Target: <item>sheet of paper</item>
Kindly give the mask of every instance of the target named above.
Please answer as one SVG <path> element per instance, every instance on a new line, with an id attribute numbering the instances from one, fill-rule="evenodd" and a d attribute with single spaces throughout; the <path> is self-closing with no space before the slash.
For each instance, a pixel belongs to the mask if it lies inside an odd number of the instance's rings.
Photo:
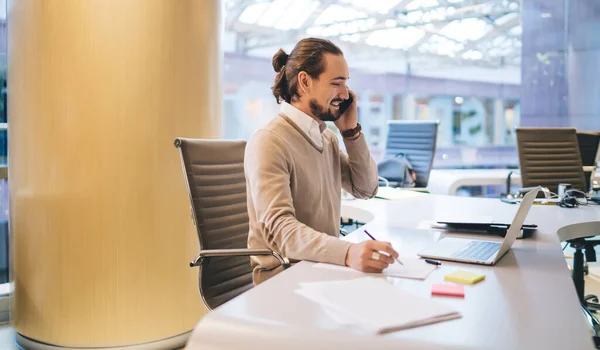
<path id="1" fill-rule="evenodd" d="M 321 268 L 334 269 L 342 271 L 354 272 L 359 274 L 363 274 L 379 276 L 384 276 L 400 278 L 404 278 L 422 280 L 426 279 L 436 268 L 438 266 L 427 264 L 423 259 L 399 257 L 403 265 L 396 263 L 389 265 L 382 273 L 376 274 L 364 273 L 345 266 L 322 263 L 318 263 L 313 266 L 316 268 Z"/>
<path id="2" fill-rule="evenodd" d="M 384 333 L 426 325 L 460 317 L 459 313 L 447 306 L 431 299 L 418 296 L 395 287 L 385 280 L 378 278 L 367 277 L 357 279 L 340 281 L 304 283 L 300 285 L 304 295 L 313 301 L 342 315 L 347 315 L 367 329 L 379 333 Z"/>
<path id="3" fill-rule="evenodd" d="M 298 294 L 314 302 L 323 306 L 323 311 L 329 315 L 336 324 L 343 326 L 347 326 L 356 325 L 360 324 L 360 320 L 355 319 L 354 317 L 350 315 L 345 312 L 336 310 L 336 307 L 329 304 L 327 300 L 322 298 L 316 293 L 311 293 L 310 289 L 301 288 L 294 291 Z"/>

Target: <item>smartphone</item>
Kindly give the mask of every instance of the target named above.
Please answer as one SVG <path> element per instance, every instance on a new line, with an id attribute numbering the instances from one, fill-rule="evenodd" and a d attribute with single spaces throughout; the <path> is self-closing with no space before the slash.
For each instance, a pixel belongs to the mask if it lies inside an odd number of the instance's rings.
<path id="1" fill-rule="evenodd" d="M 344 114 L 347 109 L 351 106 L 354 100 L 352 96 L 350 95 L 349 99 L 345 100 L 344 101 L 340 103 L 339 108 L 341 114 Z"/>

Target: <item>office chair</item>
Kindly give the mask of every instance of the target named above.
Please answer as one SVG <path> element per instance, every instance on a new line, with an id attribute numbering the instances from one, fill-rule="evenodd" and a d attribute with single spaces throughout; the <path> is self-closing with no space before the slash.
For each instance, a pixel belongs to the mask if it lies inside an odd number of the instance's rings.
<path id="1" fill-rule="evenodd" d="M 534 187 L 539 185 L 548 188 L 552 193 L 557 193 L 559 183 L 570 183 L 573 189 L 584 191 L 586 185 L 575 128 L 517 128 L 516 132 L 522 187 Z"/>
<path id="2" fill-rule="evenodd" d="M 407 160 L 416 174 L 415 187 L 419 187 L 423 188 L 427 187 L 429 176 L 433 162 L 434 153 L 436 148 L 437 132 L 439 121 L 408 121 L 390 120 L 388 123 L 388 132 L 386 144 L 385 157 L 387 159 L 378 164 L 378 168 L 382 166 L 388 159 L 400 156 Z M 386 185 L 389 181 L 389 185 L 395 187 L 400 186 L 403 184 L 393 182 L 390 178 L 384 176 L 379 185 Z M 403 178 L 403 174 L 397 174 Z"/>
<path id="3" fill-rule="evenodd" d="M 600 155 L 600 132 L 578 132 L 577 136 L 584 173 L 585 181 L 585 188 L 583 191 L 587 193 L 592 190 L 592 181 L 595 175 L 595 172 L 598 165 L 598 158 Z"/>
<path id="4" fill-rule="evenodd" d="M 250 256 L 271 255 L 278 259 L 281 264 L 288 267 L 289 261 L 270 249 L 247 249 L 247 240 L 249 229 L 249 220 L 247 210 L 244 162 L 245 141 L 231 141 L 176 138 L 175 145 L 179 150 L 186 185 L 190 200 L 192 221 L 196 228 L 200 247 L 200 251 L 189 266 L 199 266 L 199 290 L 204 304 L 211 310 L 253 287 Z"/>
<path id="5" fill-rule="evenodd" d="M 557 232 L 560 241 L 569 243 L 576 250 L 573 256 L 572 273 L 572 277 L 578 298 L 580 302 L 584 315 L 594 334 L 593 339 L 595 343 L 596 347 L 600 349 L 600 321 L 596 314 L 600 309 L 600 304 L 598 304 L 598 298 L 594 295 L 585 295 L 584 292 L 585 281 L 584 277 L 585 273 L 585 260 L 590 261 L 596 261 L 595 246 L 600 244 L 600 240 L 591 240 L 585 239 L 592 237 L 589 233 L 594 230 L 594 223 L 578 223 L 560 228 Z"/>

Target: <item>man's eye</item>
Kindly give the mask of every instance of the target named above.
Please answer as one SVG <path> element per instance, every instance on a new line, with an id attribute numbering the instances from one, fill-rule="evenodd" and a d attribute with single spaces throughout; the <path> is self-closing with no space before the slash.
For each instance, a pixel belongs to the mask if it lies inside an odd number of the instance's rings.
<path id="1" fill-rule="evenodd" d="M 342 84 L 338 83 L 331 83 L 335 86 L 339 86 Z"/>

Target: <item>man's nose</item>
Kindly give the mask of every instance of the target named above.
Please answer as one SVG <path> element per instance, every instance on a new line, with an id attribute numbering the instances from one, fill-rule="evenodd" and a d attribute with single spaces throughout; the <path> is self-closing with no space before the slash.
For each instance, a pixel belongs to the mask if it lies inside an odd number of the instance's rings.
<path id="1" fill-rule="evenodd" d="M 337 96 L 340 98 L 344 100 L 350 99 L 348 98 L 350 97 L 349 92 L 347 87 L 344 87 L 344 88 L 343 92 L 339 95 Z"/>

